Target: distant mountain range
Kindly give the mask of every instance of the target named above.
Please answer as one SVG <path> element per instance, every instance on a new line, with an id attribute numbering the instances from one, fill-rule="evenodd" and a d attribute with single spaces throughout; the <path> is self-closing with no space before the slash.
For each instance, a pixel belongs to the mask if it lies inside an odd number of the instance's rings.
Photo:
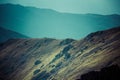
<path id="1" fill-rule="evenodd" d="M 34 38 L 49 37 L 64 38 L 72 38 L 79 39 L 83 37 L 92 32 L 99 31 L 99 30 L 103 30 L 111 28 L 115 26 L 120 26 L 120 15 L 115 14 L 111 15 L 107 15 L 89 14 L 76 14 L 66 13 L 62 13 L 49 9 L 42 9 L 31 7 L 25 7 L 20 5 L 6 4 L 1 4 L 0 7 L 0 26 L 2 26 L 12 30 L 29 36 Z"/>
<path id="2" fill-rule="evenodd" d="M 10 39 L 23 38 L 30 38 L 26 36 L 21 34 L 14 31 L 9 30 L 2 27 L 0 27 L 0 43 L 4 42 Z"/>
<path id="3" fill-rule="evenodd" d="M 12 39 L 7 41 L 7 42 L 0 45 L 0 80 L 75 80 L 80 79 L 80 76 L 85 73 L 95 70 L 99 70 L 104 67 L 113 66 L 111 65 L 116 65 L 120 66 L 120 27 L 116 27 L 118 28 L 109 29 L 109 30 L 95 32 L 90 34 L 84 38 L 80 40 L 69 39 L 61 40 L 53 39 L 49 38 L 35 39 Z M 82 80 L 85 78 L 84 75 L 82 76 Z"/>

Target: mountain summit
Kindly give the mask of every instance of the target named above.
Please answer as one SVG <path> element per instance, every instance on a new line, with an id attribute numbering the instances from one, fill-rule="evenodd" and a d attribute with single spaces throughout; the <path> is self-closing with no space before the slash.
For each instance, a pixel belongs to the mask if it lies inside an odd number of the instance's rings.
<path id="1" fill-rule="evenodd" d="M 115 28 L 103 31 L 95 32 L 90 34 L 84 38 L 80 40 L 69 39 L 61 40 L 53 39 L 49 38 L 37 39 L 13 39 L 9 40 L 5 43 L 0 45 L 0 79 L 3 80 L 73 80 L 80 79 L 81 75 L 94 70 L 99 70 L 104 67 L 113 66 L 111 65 L 116 65 L 120 66 L 120 27 L 116 27 L 118 28 Z"/>

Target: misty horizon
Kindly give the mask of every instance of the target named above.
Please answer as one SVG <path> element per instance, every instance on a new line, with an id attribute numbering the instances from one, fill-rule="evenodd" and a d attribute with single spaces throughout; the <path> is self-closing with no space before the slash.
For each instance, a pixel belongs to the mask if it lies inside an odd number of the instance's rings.
<path id="1" fill-rule="evenodd" d="M 50 9 L 60 12 L 65 13 L 81 14 L 88 14 L 86 13 L 97 14 L 107 15 L 114 14 L 120 14 L 119 4 L 120 2 L 119 0 L 108 0 L 110 1 L 104 0 L 90 0 L 92 1 L 84 0 L 85 1 L 81 0 L 68 0 L 70 1 L 64 0 L 50 0 L 52 1 L 46 0 L 36 0 L 32 1 L 24 0 L 9 0 L 11 1 L 5 0 L 1 0 L 0 3 L 0 4 L 4 4 L 8 3 L 13 4 L 18 4 L 23 6 L 27 6 L 39 8 Z"/>
<path id="2" fill-rule="evenodd" d="M 47 8 L 43 8 L 32 6 L 27 6 L 19 4 L 11 3 L 0 3 L 0 5 L 13 5 L 18 6 L 16 5 L 28 8 L 34 8 L 38 9 L 51 10 L 59 13 L 63 13 L 64 15 L 64 13 L 69 14 L 77 14 L 75 15 L 80 14 L 86 14 L 90 15 L 88 14 L 101 15 L 105 16 L 110 15 L 120 15 L 120 13 L 116 13 L 104 14 L 91 13 L 87 12 L 89 13 L 84 13 L 80 12 L 82 13 L 70 12 L 64 12 L 53 9 Z"/>

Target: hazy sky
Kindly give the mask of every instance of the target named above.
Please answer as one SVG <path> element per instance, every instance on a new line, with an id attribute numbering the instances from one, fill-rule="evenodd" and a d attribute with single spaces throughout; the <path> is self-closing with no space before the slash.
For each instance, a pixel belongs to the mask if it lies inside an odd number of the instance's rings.
<path id="1" fill-rule="evenodd" d="M 103 14 L 120 14 L 120 10 L 119 6 L 120 4 L 120 0 L 0 0 L 0 3 L 9 3 L 20 4 L 26 6 L 32 6 L 42 8 L 47 8 L 56 10 L 62 12 L 78 13 L 88 13 Z"/>

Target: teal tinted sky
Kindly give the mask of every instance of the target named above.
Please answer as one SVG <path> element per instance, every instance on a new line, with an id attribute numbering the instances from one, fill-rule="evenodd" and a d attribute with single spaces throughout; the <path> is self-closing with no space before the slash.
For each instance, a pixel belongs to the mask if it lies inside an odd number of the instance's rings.
<path id="1" fill-rule="evenodd" d="M 88 13 L 103 14 L 120 14 L 120 10 L 119 6 L 120 4 L 120 0 L 0 0 L 0 3 L 9 3 L 20 4 L 26 6 L 32 6 L 42 8 L 47 8 L 56 10 L 60 12 L 76 13 Z"/>

